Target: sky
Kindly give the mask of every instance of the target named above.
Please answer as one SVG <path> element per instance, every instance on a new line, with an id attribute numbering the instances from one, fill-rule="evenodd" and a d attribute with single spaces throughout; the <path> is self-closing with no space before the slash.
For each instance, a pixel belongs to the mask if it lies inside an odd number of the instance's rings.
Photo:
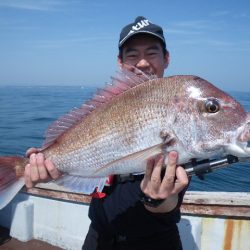
<path id="1" fill-rule="evenodd" d="M 144 16 L 152 22 L 162 26 L 166 37 L 167 47 L 170 52 L 171 60 L 165 76 L 184 74 L 198 75 L 225 90 L 236 90 L 250 92 L 250 0 L 244 0 L 150 0 L 127 0 L 121 1 L 113 0 L 0 0 L 0 85 L 60 85 L 103 86 L 117 70 L 117 63 L 118 41 L 121 28 L 130 23 L 138 16 Z"/>

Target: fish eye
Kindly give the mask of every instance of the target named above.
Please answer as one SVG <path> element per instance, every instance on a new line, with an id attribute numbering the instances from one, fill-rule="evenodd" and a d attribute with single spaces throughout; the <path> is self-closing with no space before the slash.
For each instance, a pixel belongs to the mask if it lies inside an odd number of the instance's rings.
<path id="1" fill-rule="evenodd" d="M 215 113 L 219 111 L 220 110 L 220 106 L 218 100 L 214 99 L 208 99 L 205 104 L 205 108 L 208 113 Z"/>

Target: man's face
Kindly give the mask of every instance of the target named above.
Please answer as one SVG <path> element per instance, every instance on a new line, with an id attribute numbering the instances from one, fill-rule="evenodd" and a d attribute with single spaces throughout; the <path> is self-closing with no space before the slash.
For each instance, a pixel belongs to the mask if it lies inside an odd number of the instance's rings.
<path id="1" fill-rule="evenodd" d="M 134 66 L 142 71 L 147 74 L 154 74 L 159 77 L 163 77 L 164 71 L 167 67 L 169 62 L 169 57 L 168 53 L 164 55 L 162 46 L 159 40 L 152 36 L 143 34 L 139 34 L 131 38 L 123 45 L 121 58 L 118 57 L 118 62 L 121 67 L 125 67 L 126 64 Z"/>

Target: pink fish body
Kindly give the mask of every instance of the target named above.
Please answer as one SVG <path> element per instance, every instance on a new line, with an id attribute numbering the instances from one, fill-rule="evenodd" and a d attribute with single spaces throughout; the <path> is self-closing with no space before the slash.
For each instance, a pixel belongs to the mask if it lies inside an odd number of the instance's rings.
<path id="1" fill-rule="evenodd" d="M 165 162 L 167 163 L 167 152 L 174 150 L 179 153 L 179 164 L 185 163 L 194 158 L 203 159 L 220 157 L 230 154 L 240 157 L 250 157 L 250 149 L 247 144 L 250 139 L 250 114 L 245 111 L 240 104 L 231 97 L 205 80 L 195 76 L 175 76 L 157 79 L 153 78 L 142 82 L 140 78 L 127 73 L 114 81 L 113 86 L 109 86 L 95 95 L 93 99 L 78 109 L 72 111 L 57 121 L 48 129 L 46 142 L 42 150 L 46 158 L 51 159 L 58 169 L 65 173 L 56 183 L 75 191 L 90 194 L 97 188 L 102 191 L 107 176 L 115 174 L 123 174 L 145 172 L 147 158 L 163 152 L 166 156 Z M 12 168 L 6 166 L 8 162 L 13 162 L 13 158 L 0 157 L 0 177 L 2 167 L 21 172 L 16 179 L 20 180 L 20 186 L 24 184 L 22 174 L 27 159 L 17 159 L 15 164 L 10 164 Z M 4 184 L 0 195 L 8 189 Z"/>

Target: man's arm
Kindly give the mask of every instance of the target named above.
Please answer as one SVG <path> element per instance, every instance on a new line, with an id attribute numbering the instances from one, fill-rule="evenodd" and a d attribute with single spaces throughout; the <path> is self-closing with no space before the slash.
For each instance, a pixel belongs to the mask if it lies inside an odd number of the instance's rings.
<path id="1" fill-rule="evenodd" d="M 165 174 L 163 179 L 161 175 L 164 162 L 164 156 L 162 155 L 157 156 L 155 159 L 148 159 L 146 171 L 144 178 L 141 183 L 141 189 L 144 194 L 149 197 L 153 199 L 164 199 L 163 203 L 156 207 L 152 207 L 145 204 L 146 209 L 152 212 L 159 213 L 166 213 L 171 211 L 177 206 L 178 202 L 178 194 L 187 186 L 189 181 L 187 175 L 185 171 L 182 167 L 176 165 L 178 156 L 176 152 L 173 151 L 168 154 L 168 165 L 167 163 Z"/>

